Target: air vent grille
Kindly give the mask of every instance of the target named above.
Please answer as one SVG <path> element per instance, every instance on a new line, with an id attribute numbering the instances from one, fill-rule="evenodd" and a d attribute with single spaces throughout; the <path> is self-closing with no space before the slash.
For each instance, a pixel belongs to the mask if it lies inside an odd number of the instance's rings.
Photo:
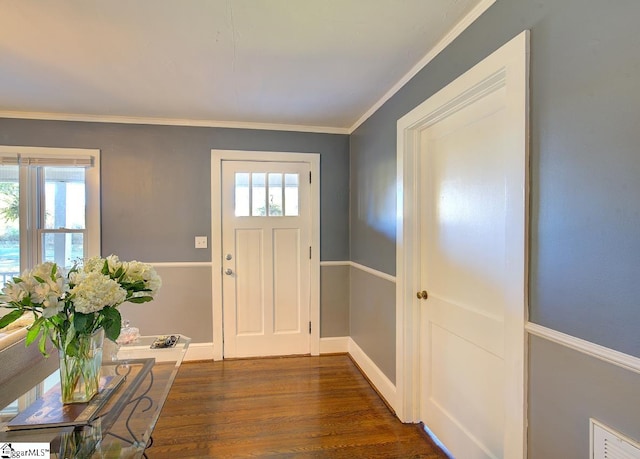
<path id="1" fill-rule="evenodd" d="M 640 444 L 637 442 L 604 425 L 593 419 L 590 420 L 591 434 L 591 459 L 640 459 Z"/>

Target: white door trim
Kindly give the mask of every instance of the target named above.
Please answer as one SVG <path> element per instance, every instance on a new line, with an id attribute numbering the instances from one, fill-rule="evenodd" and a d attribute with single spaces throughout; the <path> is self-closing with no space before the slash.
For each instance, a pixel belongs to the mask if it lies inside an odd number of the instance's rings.
<path id="1" fill-rule="evenodd" d="M 223 360 L 223 319 L 222 296 L 222 228 L 221 183 L 222 161 L 227 160 L 267 162 L 271 161 L 300 162 L 308 163 L 311 170 L 312 177 L 310 201 L 311 205 L 311 238 L 312 248 L 310 288 L 310 320 L 312 324 L 312 329 L 310 337 L 310 355 L 319 355 L 320 347 L 320 197 L 320 155 L 316 153 L 295 153 L 231 150 L 215 150 L 211 151 L 211 228 L 212 292 L 214 360 Z"/>
<path id="2" fill-rule="evenodd" d="M 522 198 L 524 202 L 524 214 L 511 230 L 511 237 L 522 238 L 522 265 L 512 267 L 522 270 L 522 284 L 515 286 L 521 295 L 521 305 L 517 305 L 505 315 L 506 329 L 513 331 L 505 334 L 505 347 L 510 350 L 505 356 L 506 378 L 505 457 L 526 457 L 526 334 L 524 328 L 527 318 L 527 306 L 528 176 L 528 92 L 529 32 L 525 31 L 447 86 L 447 92 L 440 91 L 399 120 L 397 134 L 397 207 L 398 211 L 396 242 L 396 390 L 397 394 L 395 410 L 402 422 L 419 422 L 420 392 L 419 335 L 420 311 L 416 293 L 420 282 L 419 217 L 419 189 L 420 131 L 439 118 L 464 106 L 499 85 L 507 87 L 510 108 L 517 118 L 513 121 L 519 126 L 511 133 L 522 151 L 513 151 L 514 155 L 519 155 L 522 172 Z M 461 96 L 451 100 L 450 91 Z"/>

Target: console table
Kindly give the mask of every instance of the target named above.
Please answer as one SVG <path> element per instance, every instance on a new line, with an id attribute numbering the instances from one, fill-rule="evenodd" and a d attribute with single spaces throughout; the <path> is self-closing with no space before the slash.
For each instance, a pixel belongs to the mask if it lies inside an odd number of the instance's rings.
<path id="1" fill-rule="evenodd" d="M 54 390 L 59 382 L 58 359 L 55 355 L 45 360 L 39 365 L 20 375 L 19 380 L 3 384 L 0 407 L 0 444 L 13 443 L 49 443 L 52 458 L 82 457 L 137 458 L 146 457 L 145 450 L 151 446 L 153 430 L 191 340 L 182 334 L 174 347 L 152 349 L 151 345 L 157 336 L 142 336 L 134 343 L 117 347 L 105 344 L 101 374 L 106 379 L 123 376 L 122 382 L 117 386 L 85 425 L 25 428 L 10 431 L 13 418 L 30 407 L 49 390 Z"/>

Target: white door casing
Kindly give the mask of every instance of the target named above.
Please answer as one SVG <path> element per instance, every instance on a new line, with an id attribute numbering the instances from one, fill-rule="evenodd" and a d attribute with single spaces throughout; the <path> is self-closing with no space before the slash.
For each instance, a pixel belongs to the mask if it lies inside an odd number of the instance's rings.
<path id="1" fill-rule="evenodd" d="M 214 358 L 310 353 L 316 356 L 319 352 L 319 210 L 318 187 L 319 154 L 226 151 L 212 150 L 212 273 L 214 336 Z M 281 173 L 297 174 L 300 178 L 300 216 L 272 217 L 234 217 L 234 181 L 236 172 Z M 310 334 L 307 326 L 310 321 L 312 325 Z M 309 170 L 313 179 L 309 185 Z"/>
<path id="2" fill-rule="evenodd" d="M 398 121 L 398 203 L 399 214 L 397 236 L 397 396 L 395 410 L 404 422 L 423 421 L 458 457 L 497 457 L 520 458 L 526 456 L 526 340 L 524 329 L 527 314 L 526 291 L 527 266 L 528 162 L 528 31 L 525 31 Z M 425 289 L 429 294 L 429 300 L 418 300 L 416 292 Z"/>

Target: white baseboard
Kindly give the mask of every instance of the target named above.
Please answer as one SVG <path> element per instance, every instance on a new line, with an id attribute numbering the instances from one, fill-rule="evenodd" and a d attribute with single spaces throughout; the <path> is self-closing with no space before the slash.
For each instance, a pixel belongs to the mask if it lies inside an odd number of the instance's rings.
<path id="1" fill-rule="evenodd" d="M 191 343 L 188 348 L 185 356 L 183 361 L 209 360 L 213 360 L 214 356 L 214 347 L 212 342 L 207 343 Z"/>
<path id="2" fill-rule="evenodd" d="M 326 338 L 320 338 L 320 354 L 343 353 L 349 352 L 349 345 L 350 337 L 328 337 Z"/>
<path id="3" fill-rule="evenodd" d="M 352 338 L 348 338 L 349 342 L 349 353 L 353 359 L 357 364 L 382 397 L 386 400 L 387 404 L 392 407 L 396 407 L 396 400 L 397 394 L 395 386 L 357 344 Z"/>

